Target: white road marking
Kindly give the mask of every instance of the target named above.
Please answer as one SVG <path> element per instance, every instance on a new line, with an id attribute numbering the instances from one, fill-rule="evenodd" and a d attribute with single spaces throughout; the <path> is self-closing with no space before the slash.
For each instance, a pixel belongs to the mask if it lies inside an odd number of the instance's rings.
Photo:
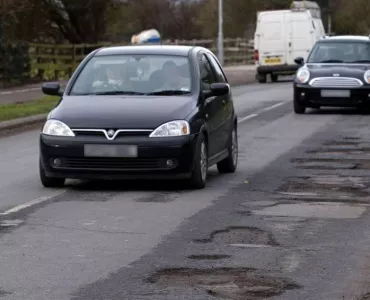
<path id="1" fill-rule="evenodd" d="M 39 86 L 38 88 L 34 88 L 24 89 L 9 91 L 4 92 L 0 92 L 0 95 L 9 95 L 18 93 L 22 93 L 34 91 L 39 90 L 41 91 L 41 89 Z"/>
<path id="2" fill-rule="evenodd" d="M 284 102 L 280 102 L 276 104 L 269 107 L 263 109 L 258 112 L 259 113 L 251 114 L 249 115 L 240 119 L 239 119 L 238 123 L 241 123 L 245 121 L 253 118 L 259 115 L 260 113 L 271 110 L 280 106 L 286 103 Z"/>
<path id="3" fill-rule="evenodd" d="M 245 121 L 255 117 L 259 115 L 257 114 L 253 114 L 249 115 L 240 119 L 238 122 L 239 123 L 241 123 Z"/>
<path id="4" fill-rule="evenodd" d="M 278 107 L 284 104 L 284 102 L 279 102 L 281 103 L 278 103 L 274 105 L 263 109 L 262 111 L 268 111 Z"/>
<path id="5" fill-rule="evenodd" d="M 6 211 L 2 213 L 0 213 L 0 215 L 8 215 L 13 214 L 30 207 L 36 205 L 40 204 L 49 200 L 66 192 L 66 190 L 59 190 L 52 194 L 52 195 L 40 197 L 33 200 L 17 206 Z"/>

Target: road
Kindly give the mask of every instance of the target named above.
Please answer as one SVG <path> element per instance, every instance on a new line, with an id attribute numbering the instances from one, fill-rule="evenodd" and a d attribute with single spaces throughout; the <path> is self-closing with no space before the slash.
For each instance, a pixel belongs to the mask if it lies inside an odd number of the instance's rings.
<path id="1" fill-rule="evenodd" d="M 239 120 L 240 161 L 237 172 L 231 175 L 219 175 L 212 167 L 208 187 L 199 191 L 186 190 L 180 183 L 153 182 L 129 183 L 109 183 L 69 182 L 64 190 L 46 190 L 40 186 L 37 171 L 37 130 L 0 138 L 1 165 L 0 194 L 0 296 L 1 300 L 178 300 L 237 299 L 310 300 L 369 299 L 370 285 L 370 216 L 367 208 L 370 202 L 369 176 L 370 158 L 369 116 L 346 110 L 311 111 L 304 115 L 293 115 L 292 110 L 292 95 L 291 82 L 273 84 L 241 86 L 233 89 Z"/>

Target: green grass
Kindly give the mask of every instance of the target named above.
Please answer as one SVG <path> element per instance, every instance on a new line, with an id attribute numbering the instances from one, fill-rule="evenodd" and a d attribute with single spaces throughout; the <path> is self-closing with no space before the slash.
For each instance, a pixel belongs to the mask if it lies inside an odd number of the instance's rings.
<path id="1" fill-rule="evenodd" d="M 32 101 L 20 103 L 8 104 L 0 104 L 0 121 L 4 121 L 36 115 L 40 114 L 47 113 L 55 106 L 58 101 L 59 97 L 48 96 Z"/>

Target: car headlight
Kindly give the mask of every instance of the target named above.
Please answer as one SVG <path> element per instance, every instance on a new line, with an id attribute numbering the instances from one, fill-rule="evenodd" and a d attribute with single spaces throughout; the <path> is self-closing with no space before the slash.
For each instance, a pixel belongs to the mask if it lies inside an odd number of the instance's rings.
<path id="1" fill-rule="evenodd" d="M 364 77 L 364 81 L 368 84 L 370 84 L 370 70 L 369 70 L 365 72 Z"/>
<path id="2" fill-rule="evenodd" d="M 75 135 L 71 129 L 65 124 L 62 122 L 57 120 L 51 119 L 52 120 L 47 120 L 43 128 L 42 133 L 47 135 L 58 136 L 66 136 L 70 137 L 75 136 Z"/>
<path id="3" fill-rule="evenodd" d="M 297 73 L 297 78 L 300 83 L 307 83 L 310 77 L 310 73 L 308 69 L 300 69 Z"/>
<path id="4" fill-rule="evenodd" d="M 150 137 L 169 137 L 182 136 L 189 135 L 190 133 L 190 127 L 188 122 L 183 120 L 178 120 L 180 121 L 172 121 L 161 125 L 150 134 Z"/>

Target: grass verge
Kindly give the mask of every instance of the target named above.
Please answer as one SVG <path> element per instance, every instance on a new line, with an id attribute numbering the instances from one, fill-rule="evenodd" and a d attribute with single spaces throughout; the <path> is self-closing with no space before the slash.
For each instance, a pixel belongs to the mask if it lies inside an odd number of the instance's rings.
<path id="1" fill-rule="evenodd" d="M 40 114 L 47 113 L 55 106 L 59 99 L 59 97 L 47 96 L 33 101 L 29 101 L 20 103 L 4 104 L 0 104 L 0 122 L 5 121 L 36 115 Z"/>

